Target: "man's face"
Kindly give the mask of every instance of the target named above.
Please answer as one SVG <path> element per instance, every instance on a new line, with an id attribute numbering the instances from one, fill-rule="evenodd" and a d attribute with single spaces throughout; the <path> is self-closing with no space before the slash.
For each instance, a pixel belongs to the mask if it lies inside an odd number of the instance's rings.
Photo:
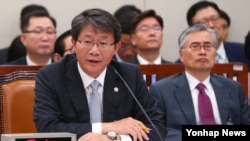
<path id="1" fill-rule="evenodd" d="M 197 31 L 199 32 L 190 33 L 190 34 L 186 36 L 185 42 L 183 47 L 184 48 L 179 51 L 179 55 L 181 60 L 185 66 L 188 72 L 189 71 L 191 73 L 205 71 L 210 71 L 214 65 L 215 63 L 216 47 L 214 47 L 214 43 L 211 34 L 205 31 Z"/>
<path id="2" fill-rule="evenodd" d="M 162 32 L 162 28 L 156 19 L 152 17 L 148 17 L 148 18 L 143 19 L 137 26 L 134 33 L 131 35 L 132 39 L 132 44 L 136 46 L 137 50 L 155 50 L 159 50 L 162 44 L 163 36 Z"/>
<path id="3" fill-rule="evenodd" d="M 111 61 L 113 57 L 113 56 L 117 51 L 122 43 L 119 42 L 115 44 L 114 43 L 114 38 L 112 33 L 109 33 L 98 30 L 89 25 L 86 25 L 81 31 L 77 39 L 76 40 L 72 39 L 73 46 L 79 63 L 83 71 L 89 75 L 94 78 L 98 77 L 99 75 Z"/>
<path id="4" fill-rule="evenodd" d="M 137 53 L 135 47 L 136 46 L 133 46 L 131 42 L 131 38 L 130 35 L 126 34 L 122 34 L 121 39 L 121 47 L 118 51 L 118 54 L 120 58 L 124 61 L 126 61 L 126 62 L 131 60 L 134 59 Z"/>
<path id="5" fill-rule="evenodd" d="M 65 56 L 72 53 L 73 52 L 75 51 L 73 51 L 72 40 L 71 42 L 72 36 L 68 36 L 66 37 L 65 37 L 63 41 L 64 43 L 64 45 L 65 47 L 63 56 Z"/>
<path id="6" fill-rule="evenodd" d="M 221 41 L 226 41 L 229 33 L 229 28 L 228 24 L 226 20 L 222 18 L 221 17 L 218 21 L 219 26 L 218 31 L 218 39 Z"/>
<path id="7" fill-rule="evenodd" d="M 207 8 L 200 9 L 200 10 L 196 12 L 195 17 L 194 15 L 192 22 L 193 20 L 193 24 L 204 24 L 215 31 L 218 37 L 218 31 L 220 27 L 218 26 L 220 26 L 218 22 L 219 20 L 219 14 L 214 8 L 210 7 L 205 7 Z"/>
<path id="8" fill-rule="evenodd" d="M 49 18 L 45 17 L 32 17 L 29 21 L 29 25 L 26 31 L 21 35 L 21 39 L 24 45 L 26 46 L 27 52 L 28 55 L 37 56 L 51 56 L 54 50 L 54 45 L 56 38 L 56 30 L 52 22 Z"/>

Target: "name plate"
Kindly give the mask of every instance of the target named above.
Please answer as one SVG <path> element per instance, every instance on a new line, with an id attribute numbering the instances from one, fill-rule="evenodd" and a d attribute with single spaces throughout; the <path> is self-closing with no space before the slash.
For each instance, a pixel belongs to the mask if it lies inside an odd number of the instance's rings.
<path id="1" fill-rule="evenodd" d="M 1 141 L 76 141 L 76 134 L 63 132 L 51 132 L 49 133 L 28 133 L 12 134 L 2 134 L 1 137 Z"/>

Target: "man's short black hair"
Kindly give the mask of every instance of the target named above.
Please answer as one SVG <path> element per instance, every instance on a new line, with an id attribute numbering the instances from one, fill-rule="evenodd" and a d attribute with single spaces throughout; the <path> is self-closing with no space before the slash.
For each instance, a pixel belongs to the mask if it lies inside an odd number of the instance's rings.
<path id="1" fill-rule="evenodd" d="M 220 9 L 220 10 L 219 14 L 220 18 L 225 19 L 227 22 L 228 27 L 230 27 L 230 18 L 228 14 L 224 11 Z"/>
<path id="2" fill-rule="evenodd" d="M 121 25 L 122 33 L 129 34 L 130 24 L 133 18 L 137 15 L 141 13 L 141 10 L 136 7 L 133 5 L 125 5 L 121 7 L 114 13 L 115 18 L 116 17 L 120 24 Z"/>

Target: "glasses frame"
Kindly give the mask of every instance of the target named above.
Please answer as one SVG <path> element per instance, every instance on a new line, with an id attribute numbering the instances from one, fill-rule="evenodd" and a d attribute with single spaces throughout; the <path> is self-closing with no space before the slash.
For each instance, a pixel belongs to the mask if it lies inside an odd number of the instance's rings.
<path id="1" fill-rule="evenodd" d="M 198 43 L 193 43 L 188 46 L 192 51 L 200 51 L 202 47 L 203 49 L 203 50 L 207 51 L 211 51 L 212 48 L 217 49 L 217 48 L 214 44 L 210 43 L 204 43 L 203 45 Z M 183 49 L 185 48 L 184 46 Z"/>
<path id="2" fill-rule="evenodd" d="M 208 19 L 203 19 L 197 22 L 197 24 L 203 24 L 208 25 L 209 22 L 213 22 L 211 23 L 215 24 L 219 21 L 220 17 L 219 16 L 215 16 L 213 17 L 212 17 Z"/>
<path id="3" fill-rule="evenodd" d="M 108 50 L 112 47 L 111 46 L 115 45 L 115 42 L 109 44 L 109 43 L 104 44 L 106 45 L 101 45 L 101 43 L 90 42 L 89 40 L 89 43 L 86 43 L 86 40 L 85 42 L 78 39 L 76 41 L 80 43 L 80 45 L 81 45 L 85 48 L 90 49 L 94 47 L 95 44 L 98 48 L 98 49 L 103 51 Z"/>
<path id="4" fill-rule="evenodd" d="M 163 32 L 162 31 L 162 27 L 160 25 L 148 26 L 144 25 L 140 27 L 138 27 L 137 31 L 144 33 L 146 33 L 152 30 L 157 33 Z"/>
<path id="5" fill-rule="evenodd" d="M 43 30 L 27 30 L 22 33 L 32 33 L 36 35 L 43 35 L 41 34 L 46 33 L 46 35 L 55 35 L 57 32 L 55 30 L 51 31 Z"/>

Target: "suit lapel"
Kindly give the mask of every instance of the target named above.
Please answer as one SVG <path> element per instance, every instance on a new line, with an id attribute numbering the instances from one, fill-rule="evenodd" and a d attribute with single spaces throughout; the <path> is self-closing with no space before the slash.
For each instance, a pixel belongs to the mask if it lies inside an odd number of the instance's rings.
<path id="1" fill-rule="evenodd" d="M 116 119 L 116 115 L 119 107 L 119 104 L 121 99 L 122 91 L 120 90 L 124 90 L 124 86 L 122 82 L 115 72 L 109 67 L 108 66 L 105 78 L 104 86 L 103 99 L 103 121 L 113 121 Z"/>
<path id="2" fill-rule="evenodd" d="M 230 101 L 229 96 L 230 90 L 224 87 L 224 84 L 221 82 L 220 82 L 218 78 L 214 78 L 217 76 L 211 75 L 211 76 L 210 80 L 214 90 L 217 102 L 220 115 L 223 125 L 224 123 L 225 125 L 228 119 L 229 113 L 230 115 L 230 110 L 227 108 L 229 107 L 228 104 L 229 99 Z"/>
<path id="3" fill-rule="evenodd" d="M 176 98 L 176 100 L 180 106 L 180 108 L 184 114 L 188 122 L 186 123 L 196 124 L 196 120 L 195 116 L 194 107 L 192 101 L 193 101 L 191 95 L 190 89 L 186 78 L 185 73 L 182 73 L 180 77 L 176 80 L 179 83 L 176 83 L 176 91 L 175 89 L 174 94 Z"/>
<path id="4" fill-rule="evenodd" d="M 68 69 L 66 73 L 66 78 L 67 80 L 65 82 L 65 94 L 68 94 L 68 97 L 72 100 L 72 104 L 73 104 L 75 108 L 75 112 L 78 116 L 80 121 L 85 121 L 89 120 L 89 113 L 88 105 L 86 93 L 84 88 L 84 84 L 82 82 L 77 66 L 77 61 L 71 61 L 73 62 L 67 63 L 69 64 L 67 67 Z"/>

